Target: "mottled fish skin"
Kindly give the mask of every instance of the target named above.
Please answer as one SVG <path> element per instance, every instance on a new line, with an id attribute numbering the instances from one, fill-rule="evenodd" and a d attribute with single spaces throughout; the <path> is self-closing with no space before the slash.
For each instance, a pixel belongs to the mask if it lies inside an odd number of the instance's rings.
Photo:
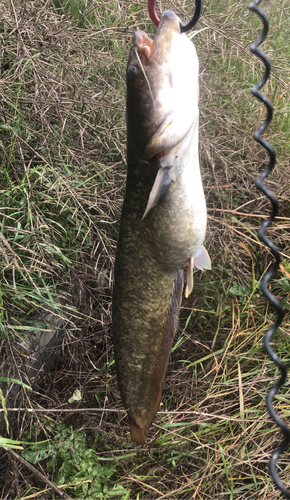
<path id="1" fill-rule="evenodd" d="M 170 11 L 164 11 L 154 42 L 143 32 L 137 32 L 132 42 L 127 69 L 127 179 L 125 197 L 122 210 L 115 266 L 115 280 L 113 294 L 113 338 L 117 376 L 122 400 L 129 416 L 131 436 L 139 445 L 145 442 L 144 430 L 151 425 L 160 402 L 161 390 L 178 320 L 183 284 L 183 268 L 200 248 L 204 239 L 206 227 L 206 208 L 200 173 L 198 155 L 198 61 L 194 47 L 184 34 L 180 35 L 179 18 Z M 161 177 L 161 192 L 158 179 L 156 199 L 153 186 L 161 168 L 167 174 Z M 148 199 L 155 201 L 148 208 Z"/>

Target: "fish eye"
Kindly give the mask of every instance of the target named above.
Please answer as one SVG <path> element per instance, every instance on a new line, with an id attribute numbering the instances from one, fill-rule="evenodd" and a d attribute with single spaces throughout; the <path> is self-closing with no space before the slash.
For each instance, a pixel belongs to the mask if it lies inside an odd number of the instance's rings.
<path id="1" fill-rule="evenodd" d="M 134 75 L 136 75 L 138 73 L 138 69 L 136 65 L 132 64 L 131 64 L 128 69 L 129 74 Z"/>

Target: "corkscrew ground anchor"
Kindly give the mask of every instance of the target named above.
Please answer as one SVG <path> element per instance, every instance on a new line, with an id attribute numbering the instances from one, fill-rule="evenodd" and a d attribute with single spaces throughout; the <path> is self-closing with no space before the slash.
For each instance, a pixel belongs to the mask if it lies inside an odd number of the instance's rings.
<path id="1" fill-rule="evenodd" d="M 250 47 L 251 52 L 259 57 L 265 65 L 265 72 L 262 78 L 252 89 L 252 94 L 258 99 L 263 102 L 267 109 L 267 116 L 265 120 L 258 128 L 254 134 L 254 139 L 267 150 L 270 158 L 269 164 L 256 181 L 256 185 L 260 191 L 268 197 L 272 205 L 272 211 L 269 217 L 263 222 L 258 230 L 258 234 L 260 239 L 271 251 L 275 261 L 266 273 L 261 281 L 260 288 L 268 300 L 275 308 L 277 312 L 277 318 L 266 334 L 264 340 L 264 347 L 266 352 L 280 369 L 281 376 L 277 383 L 271 388 L 267 397 L 267 406 L 269 413 L 275 422 L 281 429 L 284 435 L 284 439 L 278 447 L 273 453 L 270 460 L 269 467 L 270 473 L 274 482 L 285 496 L 290 499 L 290 493 L 278 476 L 276 465 L 277 461 L 283 452 L 288 448 L 290 441 L 290 430 L 280 417 L 276 412 L 273 406 L 273 401 L 275 396 L 286 380 L 286 368 L 278 356 L 270 345 L 273 336 L 282 322 L 284 312 L 279 301 L 272 294 L 267 286 L 269 282 L 279 268 L 280 262 L 280 255 L 278 249 L 270 239 L 265 235 L 265 231 L 274 219 L 278 212 L 278 203 L 273 193 L 262 184 L 264 180 L 274 168 L 276 158 L 275 151 L 271 144 L 260 136 L 268 126 L 272 119 L 273 111 L 272 105 L 265 95 L 261 94 L 259 91 L 269 78 L 271 67 L 269 58 L 261 51 L 258 48 L 265 39 L 267 35 L 269 27 L 269 23 L 266 15 L 258 6 L 262 0 L 256 0 L 249 4 L 249 9 L 257 14 L 261 19 L 263 23 L 263 30 L 261 35 Z"/>

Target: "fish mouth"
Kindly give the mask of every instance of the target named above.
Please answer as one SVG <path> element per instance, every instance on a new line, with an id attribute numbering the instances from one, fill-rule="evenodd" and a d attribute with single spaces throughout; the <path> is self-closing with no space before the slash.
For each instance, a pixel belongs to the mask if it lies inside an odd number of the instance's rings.
<path id="1" fill-rule="evenodd" d="M 151 58 L 153 46 L 153 41 L 145 32 L 141 31 L 137 31 L 135 34 L 135 41 L 136 49 L 138 53 L 140 60 L 143 65 L 144 66 L 148 66 L 150 58 Z"/>
<path id="2" fill-rule="evenodd" d="M 155 54 L 158 54 L 158 58 L 160 61 L 164 60 L 164 56 L 168 51 L 168 46 L 170 43 L 174 34 L 180 34 L 180 20 L 176 14 L 168 10 L 163 12 L 160 21 L 154 41 L 143 31 L 137 31 L 135 34 L 135 50 L 137 50 L 141 63 L 145 66 L 149 65 Z"/>

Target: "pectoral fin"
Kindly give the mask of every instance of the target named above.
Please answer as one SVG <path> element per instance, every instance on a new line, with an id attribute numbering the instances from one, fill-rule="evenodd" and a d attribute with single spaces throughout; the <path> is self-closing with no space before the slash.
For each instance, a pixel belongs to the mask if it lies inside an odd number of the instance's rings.
<path id="1" fill-rule="evenodd" d="M 185 292 L 185 296 L 187 299 L 192 291 L 193 287 L 193 270 L 194 266 L 200 270 L 207 269 L 211 269 L 211 261 L 207 251 L 203 245 L 202 245 L 195 255 L 187 261 L 187 283 Z"/>
<path id="2" fill-rule="evenodd" d="M 149 196 L 148 202 L 144 213 L 142 219 L 143 220 L 154 205 L 156 205 L 160 199 L 164 197 L 167 193 L 169 189 L 171 181 L 169 174 L 168 169 L 161 168 L 159 169 Z"/>
<path id="3" fill-rule="evenodd" d="M 198 109 L 195 116 L 193 116 L 188 113 L 184 113 L 182 109 L 174 112 L 169 113 L 158 128 L 147 144 L 145 151 L 145 159 L 150 160 L 157 154 L 159 154 L 165 151 L 169 151 L 182 141 L 192 126 L 196 126 L 198 123 Z"/>

